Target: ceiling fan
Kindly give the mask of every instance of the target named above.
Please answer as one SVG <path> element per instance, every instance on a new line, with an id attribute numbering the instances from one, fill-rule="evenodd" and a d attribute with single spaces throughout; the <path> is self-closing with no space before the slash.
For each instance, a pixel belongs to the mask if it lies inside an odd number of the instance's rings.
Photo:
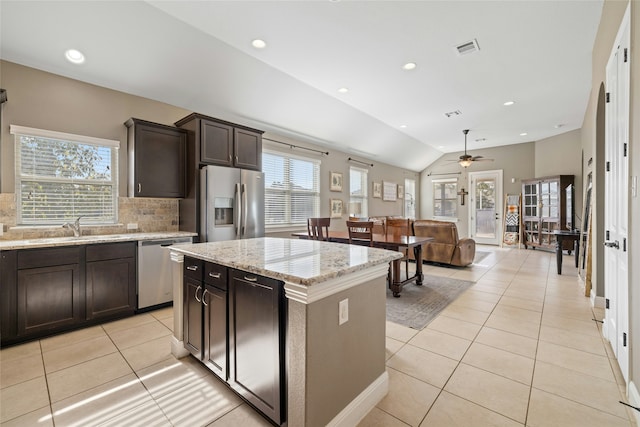
<path id="1" fill-rule="evenodd" d="M 467 136 L 469 129 L 463 130 L 465 141 L 465 147 L 464 154 L 460 156 L 458 160 L 451 160 L 456 161 L 464 168 L 469 167 L 473 162 L 478 161 L 493 161 L 493 159 L 487 159 L 482 156 L 472 156 L 467 153 Z"/>

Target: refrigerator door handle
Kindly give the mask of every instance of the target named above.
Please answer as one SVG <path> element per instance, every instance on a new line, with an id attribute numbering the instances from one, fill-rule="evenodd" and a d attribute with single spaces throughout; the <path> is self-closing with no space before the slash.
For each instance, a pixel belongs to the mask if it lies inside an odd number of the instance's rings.
<path id="1" fill-rule="evenodd" d="M 234 222 L 236 231 L 236 237 L 239 238 L 241 234 L 241 217 L 242 219 L 241 213 L 242 209 L 241 202 L 241 184 L 236 182 L 235 187 L 235 193 L 234 197 L 235 199 L 236 217 Z"/>
<path id="2" fill-rule="evenodd" d="M 241 184 L 242 188 L 242 193 L 243 197 L 242 201 L 243 213 L 242 236 L 242 237 L 246 237 L 247 229 L 248 205 L 248 199 L 246 185 L 245 183 Z"/>

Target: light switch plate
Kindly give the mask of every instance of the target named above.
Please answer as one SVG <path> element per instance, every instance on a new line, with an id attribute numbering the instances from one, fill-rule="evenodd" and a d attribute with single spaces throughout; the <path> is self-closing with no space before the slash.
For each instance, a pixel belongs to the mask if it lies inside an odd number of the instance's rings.
<path id="1" fill-rule="evenodd" d="M 127 230 L 137 230 L 138 228 L 138 224 L 136 223 L 128 223 L 127 226 Z"/>
<path id="2" fill-rule="evenodd" d="M 341 325 L 347 322 L 349 318 L 349 317 L 348 299 L 345 299 L 339 302 L 339 325 Z"/>

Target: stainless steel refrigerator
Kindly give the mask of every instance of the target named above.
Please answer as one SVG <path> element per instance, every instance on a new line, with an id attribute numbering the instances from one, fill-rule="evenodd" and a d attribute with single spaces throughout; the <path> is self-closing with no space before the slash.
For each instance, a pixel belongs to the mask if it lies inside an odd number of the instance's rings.
<path id="1" fill-rule="evenodd" d="M 258 237 L 264 237 L 264 176 L 262 172 L 227 167 L 213 166 L 206 166 L 201 169 L 201 229 L 204 241 L 219 241 Z"/>

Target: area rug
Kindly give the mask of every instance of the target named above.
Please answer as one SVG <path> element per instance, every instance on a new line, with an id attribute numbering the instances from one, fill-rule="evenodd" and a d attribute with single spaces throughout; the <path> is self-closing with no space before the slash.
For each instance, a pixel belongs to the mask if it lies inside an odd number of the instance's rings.
<path id="1" fill-rule="evenodd" d="M 422 287 L 411 283 L 404 286 L 398 298 L 394 298 L 391 291 L 387 290 L 386 310 L 387 320 L 396 323 L 418 330 L 422 329 L 463 292 L 475 282 L 461 280 L 445 277 L 425 275 Z"/>

